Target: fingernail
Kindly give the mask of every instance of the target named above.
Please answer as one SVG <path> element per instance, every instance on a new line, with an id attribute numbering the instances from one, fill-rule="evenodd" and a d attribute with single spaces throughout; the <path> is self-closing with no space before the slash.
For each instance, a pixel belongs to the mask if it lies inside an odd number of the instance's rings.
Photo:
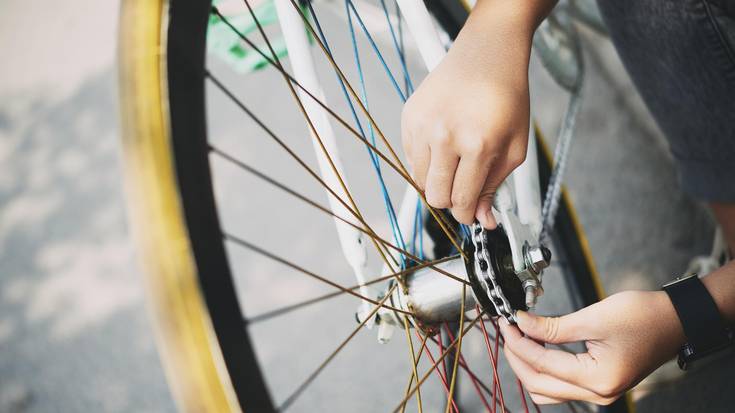
<path id="1" fill-rule="evenodd" d="M 527 319 L 528 315 L 529 316 L 527 312 L 521 310 L 517 310 L 519 311 L 516 311 L 516 320 L 521 323 L 521 319 Z"/>
<path id="2" fill-rule="evenodd" d="M 494 229 L 497 225 L 496 221 L 495 223 L 495 218 L 491 210 L 486 211 L 486 221 L 488 225 L 488 229 Z"/>

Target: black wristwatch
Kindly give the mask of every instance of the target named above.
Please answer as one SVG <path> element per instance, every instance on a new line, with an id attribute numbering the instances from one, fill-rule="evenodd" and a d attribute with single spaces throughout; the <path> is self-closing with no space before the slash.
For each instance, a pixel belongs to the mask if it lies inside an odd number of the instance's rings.
<path id="1" fill-rule="evenodd" d="M 732 329 L 728 328 L 719 311 L 712 297 L 696 274 L 684 276 L 664 285 L 662 289 L 666 292 L 671 300 L 683 327 L 687 342 L 681 349 L 678 356 L 678 366 L 685 371 L 695 361 L 715 352 L 725 349 L 734 343 Z"/>

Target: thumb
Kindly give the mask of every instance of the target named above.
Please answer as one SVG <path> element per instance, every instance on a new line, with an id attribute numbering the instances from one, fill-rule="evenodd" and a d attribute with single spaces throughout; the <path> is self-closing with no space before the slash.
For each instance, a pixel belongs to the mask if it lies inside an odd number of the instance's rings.
<path id="1" fill-rule="evenodd" d="M 497 228 L 497 220 L 492 211 L 494 202 L 501 198 L 506 201 L 510 198 L 509 189 L 508 185 L 504 182 L 511 170 L 502 165 L 500 165 L 492 168 L 489 174 L 479 196 L 475 214 L 477 219 L 484 228 L 491 230 Z"/>
<path id="2" fill-rule="evenodd" d="M 476 218 L 485 229 L 492 230 L 497 227 L 497 220 L 492 211 L 496 195 L 499 189 L 501 185 L 507 174 L 500 174 L 496 168 L 493 168 L 488 176 L 484 185 L 479 195 L 475 214 Z"/>
<path id="3" fill-rule="evenodd" d="M 517 311 L 516 317 L 518 326 L 521 331 L 528 336 L 534 339 L 553 344 L 567 343 L 584 340 L 586 338 L 583 332 L 585 329 L 579 312 L 572 313 L 561 317 L 547 317 L 539 316 L 523 311 Z"/>
<path id="4" fill-rule="evenodd" d="M 495 195 L 496 187 L 491 187 L 486 184 L 479 196 L 478 199 L 475 215 L 476 219 L 479 221 L 483 228 L 490 230 L 497 228 L 497 221 L 492 211 L 492 206 Z"/>

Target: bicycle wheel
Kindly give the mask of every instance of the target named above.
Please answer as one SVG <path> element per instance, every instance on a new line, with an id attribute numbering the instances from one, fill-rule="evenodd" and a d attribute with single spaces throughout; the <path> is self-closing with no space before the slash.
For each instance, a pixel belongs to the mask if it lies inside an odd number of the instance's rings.
<path id="1" fill-rule="evenodd" d="M 405 185 L 399 158 L 388 158 L 389 142 L 378 145 L 371 134 L 384 135 L 377 125 L 387 124 L 385 136 L 396 136 L 402 98 L 410 93 L 418 65 L 392 5 L 382 1 L 354 7 L 349 1 L 337 10 L 330 3 L 318 4 L 288 2 L 304 14 L 323 79 L 335 79 L 335 69 L 350 60 L 361 70 L 325 86 L 328 102 L 347 93 L 347 103 L 332 109 L 333 122 L 352 128 L 339 132 L 341 151 L 350 157 L 342 172 L 350 178 L 351 189 L 330 187 L 329 201 L 341 201 L 351 217 L 334 216 L 334 208 L 320 206 L 324 193 L 299 104 L 292 104 L 299 84 L 288 77 L 291 63 L 275 41 L 265 40 L 278 31 L 266 26 L 260 44 L 245 45 L 235 20 L 244 15 L 244 25 L 269 21 L 265 3 L 245 1 L 234 15 L 214 8 L 208 0 L 132 0 L 123 3 L 120 38 L 124 160 L 132 226 L 143 258 L 162 357 L 174 396 L 182 410 L 193 411 L 350 411 L 451 410 L 527 410 L 533 406 L 498 352 L 497 325 L 481 311 L 461 313 L 461 303 L 453 308 L 460 329 L 420 315 L 394 301 L 397 286 L 422 269 L 441 267 L 431 275 L 455 286 L 469 283 L 451 271 L 460 238 L 436 212 L 416 206 L 413 234 L 401 234 L 393 223 L 397 218 L 392 206 L 395 193 Z M 539 312 L 569 312 L 599 298 L 585 244 L 565 202 L 557 226 L 567 226 L 554 237 L 554 254 L 563 258 L 545 276 L 545 289 L 556 298 Z M 343 246 L 334 230 L 333 220 L 361 230 L 363 243 L 375 249 L 363 265 L 378 274 L 372 297 L 347 276 L 355 272 L 340 253 Z M 207 32 L 214 24 L 231 29 L 238 39 L 223 60 L 207 55 Z M 394 56 L 371 61 L 380 68 L 401 68 L 401 78 L 363 71 L 369 52 L 394 45 Z M 428 252 L 435 245 L 422 227 L 435 221 L 454 248 L 437 257 Z M 373 10 L 370 19 L 386 18 L 385 43 L 366 37 L 371 30 L 366 10 Z M 404 323 L 389 327 L 373 315 L 393 316 Z M 388 344 L 378 345 L 376 335 L 390 336 L 390 328 L 396 330 Z M 244 74 L 237 71 L 262 67 L 265 60 L 269 68 Z M 589 405 L 569 404 L 568 409 L 593 409 Z M 368 111 L 367 93 L 378 105 Z M 393 268 L 392 275 L 377 271 L 382 266 Z M 259 58 L 251 53 L 258 47 L 265 51 Z M 349 41 L 362 32 L 356 47 Z M 258 7 L 248 19 L 249 7 Z M 402 96 L 389 98 L 394 89 Z M 374 87 L 379 81 L 388 88 Z"/>

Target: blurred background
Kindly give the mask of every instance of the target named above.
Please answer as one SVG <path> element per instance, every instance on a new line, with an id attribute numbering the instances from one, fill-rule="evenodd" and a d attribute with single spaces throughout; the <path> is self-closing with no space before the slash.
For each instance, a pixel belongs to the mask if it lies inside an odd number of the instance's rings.
<path id="1" fill-rule="evenodd" d="M 69 0 L 62 2 L 4 0 L 0 5 L 0 166 L 0 412 L 174 412 L 174 405 L 166 385 L 148 317 L 142 280 L 133 245 L 128 235 L 121 177 L 116 67 L 117 1 Z M 566 180 L 608 292 L 634 288 L 653 289 L 685 270 L 691 256 L 709 252 L 713 224 L 705 209 L 680 193 L 666 143 L 646 111 L 607 40 L 585 30 L 588 79 L 575 143 Z M 636 393 L 640 411 L 728 411 L 735 403 L 731 388 L 734 363 L 731 357 L 648 392 L 644 387 Z M 566 101 L 535 59 L 530 70 L 533 109 L 542 129 L 552 136 L 557 129 Z"/>

